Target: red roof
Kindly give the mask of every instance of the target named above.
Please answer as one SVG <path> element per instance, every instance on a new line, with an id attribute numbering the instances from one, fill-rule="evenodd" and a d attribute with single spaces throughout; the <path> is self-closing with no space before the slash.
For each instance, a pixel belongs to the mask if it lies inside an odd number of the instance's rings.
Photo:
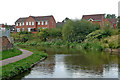
<path id="1" fill-rule="evenodd" d="M 102 21 L 102 19 L 105 14 L 94 14 L 92 15 L 83 15 L 82 19 L 89 20 L 89 19 L 98 20 Z"/>

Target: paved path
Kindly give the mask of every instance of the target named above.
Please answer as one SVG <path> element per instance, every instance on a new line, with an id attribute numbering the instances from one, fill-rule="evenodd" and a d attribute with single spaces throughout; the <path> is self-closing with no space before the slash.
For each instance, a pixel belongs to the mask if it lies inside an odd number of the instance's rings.
<path id="1" fill-rule="evenodd" d="M 33 54 L 33 53 L 27 50 L 22 49 L 18 49 L 22 51 L 22 54 L 14 57 L 3 60 L 0 61 L 0 66 L 7 65 L 7 64 L 15 62 L 25 58 Z"/>

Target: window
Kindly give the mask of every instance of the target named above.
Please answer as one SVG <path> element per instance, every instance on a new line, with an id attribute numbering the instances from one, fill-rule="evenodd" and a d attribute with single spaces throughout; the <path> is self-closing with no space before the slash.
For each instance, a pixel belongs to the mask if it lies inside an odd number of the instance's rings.
<path id="1" fill-rule="evenodd" d="M 44 21 L 42 21 L 42 25 L 44 25 Z"/>
<path id="2" fill-rule="evenodd" d="M 16 26 L 18 26 L 18 23 L 16 23 Z"/>
<path id="3" fill-rule="evenodd" d="M 24 28 L 22 28 L 22 31 L 24 31 Z"/>
<path id="4" fill-rule="evenodd" d="M 20 32 L 20 28 L 17 28 L 17 32 Z"/>
<path id="5" fill-rule="evenodd" d="M 31 25 L 31 22 L 29 22 L 29 25 Z"/>
<path id="6" fill-rule="evenodd" d="M 38 22 L 38 25 L 40 25 L 40 22 Z"/>
<path id="7" fill-rule="evenodd" d="M 21 27 L 21 22 L 20 25 Z"/>
<path id="8" fill-rule="evenodd" d="M 34 22 L 32 22 L 32 25 L 34 25 Z"/>
<path id="9" fill-rule="evenodd" d="M 32 31 L 31 30 L 31 28 L 28 28 L 28 32 Z"/>
<path id="10" fill-rule="evenodd" d="M 28 22 L 26 22 L 26 25 L 28 25 Z"/>
<path id="11" fill-rule="evenodd" d="M 21 24 L 24 25 L 24 22 Z"/>
<path id="12" fill-rule="evenodd" d="M 46 20 L 45 25 L 47 25 L 47 21 Z"/>

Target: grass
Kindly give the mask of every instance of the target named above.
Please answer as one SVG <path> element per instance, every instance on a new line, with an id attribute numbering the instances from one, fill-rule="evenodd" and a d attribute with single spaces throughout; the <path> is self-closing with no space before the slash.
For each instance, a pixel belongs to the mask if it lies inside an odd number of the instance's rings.
<path id="1" fill-rule="evenodd" d="M 18 50 L 20 49 L 15 48 L 13 49 L 12 49 L 0 52 L 0 56 L 2 56 L 0 59 L 1 60 L 2 60 L 16 56 L 22 54 L 22 51 Z"/>
<path id="2" fill-rule="evenodd" d="M 29 70 L 31 68 L 31 64 L 32 65 L 41 59 L 41 58 L 46 57 L 47 57 L 47 54 L 41 51 L 41 52 L 38 51 L 31 48 L 32 49 L 28 48 L 30 49 L 25 48 L 23 48 L 31 51 L 35 54 L 33 54 L 30 56 L 19 61 L 12 63 L 9 64 L 1 67 L 0 66 L 0 70 L 2 67 L 2 72 L 1 76 L 2 74 L 2 79 L 4 80 L 9 79 L 19 74 L 24 72 L 25 71 Z"/>

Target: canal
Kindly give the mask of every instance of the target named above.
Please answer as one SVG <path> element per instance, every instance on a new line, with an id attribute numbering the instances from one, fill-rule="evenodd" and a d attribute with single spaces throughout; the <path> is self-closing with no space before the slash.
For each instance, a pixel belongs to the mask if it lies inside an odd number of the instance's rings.
<path id="1" fill-rule="evenodd" d="M 34 49 L 37 49 L 39 51 L 46 51 L 44 52 L 48 53 L 48 58 L 44 61 L 39 63 L 31 69 L 31 70 L 24 73 L 20 75 L 15 77 L 14 79 L 16 79 L 16 78 L 20 80 L 26 78 L 118 78 L 118 74 L 120 66 L 119 66 L 120 64 L 118 63 L 119 61 L 119 56 L 103 52 L 89 51 L 83 51 L 74 49 L 56 48 L 49 48 L 37 47 Z"/>

